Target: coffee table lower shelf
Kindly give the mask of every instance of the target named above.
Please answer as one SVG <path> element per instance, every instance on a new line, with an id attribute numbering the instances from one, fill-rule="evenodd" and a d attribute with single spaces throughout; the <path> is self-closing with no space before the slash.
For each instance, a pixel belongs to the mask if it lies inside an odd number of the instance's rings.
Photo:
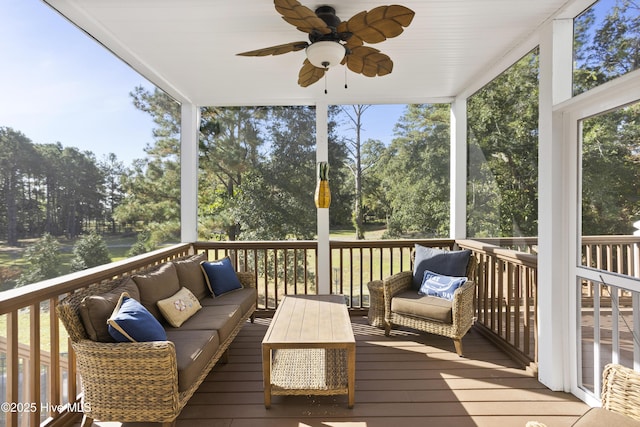
<path id="1" fill-rule="evenodd" d="M 305 348 L 299 349 L 280 349 L 272 351 L 271 372 L 271 395 L 329 395 L 348 394 L 348 380 L 347 355 L 345 349 Z"/>

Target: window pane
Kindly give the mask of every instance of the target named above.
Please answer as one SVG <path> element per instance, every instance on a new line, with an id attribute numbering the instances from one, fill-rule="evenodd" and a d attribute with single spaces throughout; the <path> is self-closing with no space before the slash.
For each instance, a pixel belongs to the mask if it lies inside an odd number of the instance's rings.
<path id="1" fill-rule="evenodd" d="M 574 96 L 606 82 L 636 69 L 640 61 L 640 9 L 637 3 L 627 0 L 600 0 L 588 9 L 574 20 L 574 79 L 573 86 Z"/>
<path id="2" fill-rule="evenodd" d="M 582 236 L 582 265 L 632 276 L 638 276 L 634 269 L 634 249 L 638 238 L 633 238 L 635 221 L 640 220 L 640 154 L 639 150 L 640 126 L 640 102 L 585 119 L 580 122 L 582 142 L 582 216 L 581 220 Z M 610 236 L 631 236 L 625 239 Z"/>
<path id="3" fill-rule="evenodd" d="M 538 90 L 538 55 L 537 50 L 527 55 L 471 97 L 468 104 L 468 130 L 469 142 L 467 198 L 468 237 L 504 237 L 537 236 Z"/>

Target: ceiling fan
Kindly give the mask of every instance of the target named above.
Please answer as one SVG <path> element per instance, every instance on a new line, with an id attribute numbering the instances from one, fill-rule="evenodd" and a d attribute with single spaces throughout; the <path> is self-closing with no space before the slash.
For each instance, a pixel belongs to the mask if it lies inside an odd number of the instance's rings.
<path id="1" fill-rule="evenodd" d="M 282 15 L 283 19 L 301 31 L 309 34 L 309 41 L 298 41 L 237 54 L 241 56 L 258 56 L 277 55 L 305 49 L 307 56 L 299 73 L 298 84 L 303 87 L 307 87 L 322 78 L 329 67 L 339 64 L 345 64 L 351 71 L 368 77 L 383 76 L 392 72 L 393 64 L 391 59 L 377 49 L 363 45 L 364 43 L 373 44 L 398 36 L 411 22 L 415 14 L 412 10 L 400 5 L 380 6 L 368 11 L 362 11 L 346 21 L 341 21 L 332 6 L 320 6 L 314 11 L 301 4 L 296 0 L 274 0 L 276 10 Z"/>

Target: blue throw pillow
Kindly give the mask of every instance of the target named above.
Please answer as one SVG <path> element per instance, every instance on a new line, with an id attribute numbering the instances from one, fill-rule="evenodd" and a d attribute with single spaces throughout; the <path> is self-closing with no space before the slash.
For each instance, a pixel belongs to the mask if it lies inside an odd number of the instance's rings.
<path id="1" fill-rule="evenodd" d="M 455 277 L 437 274 L 433 272 L 425 270 L 423 280 L 419 292 L 420 295 L 424 295 L 433 296 L 446 299 L 450 301 L 453 300 L 453 296 L 456 289 L 457 289 L 465 283 L 467 279 L 466 277 Z"/>
<path id="2" fill-rule="evenodd" d="M 218 296 L 233 290 L 242 288 L 241 284 L 229 257 L 226 257 L 220 260 L 210 262 L 206 261 L 201 262 L 200 265 L 205 276 L 206 282 L 210 290 L 214 296 Z"/>
<path id="3" fill-rule="evenodd" d="M 471 254 L 471 250 L 449 251 L 426 247 L 416 244 L 415 247 L 415 255 L 412 286 L 415 290 L 419 290 L 422 284 L 425 270 L 428 270 L 438 274 L 450 276 L 461 277 L 466 276 L 466 271 L 469 260 Z"/>
<path id="4" fill-rule="evenodd" d="M 167 339 L 166 332 L 158 321 L 142 304 L 134 299 L 129 297 L 127 293 L 123 293 L 120 298 L 112 315 L 107 321 L 109 334 L 118 342 L 133 342 L 166 341 Z"/>

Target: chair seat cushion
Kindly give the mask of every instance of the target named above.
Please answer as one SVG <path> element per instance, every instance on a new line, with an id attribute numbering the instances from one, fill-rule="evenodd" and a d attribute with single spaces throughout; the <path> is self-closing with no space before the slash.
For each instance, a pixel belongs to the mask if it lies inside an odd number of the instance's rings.
<path id="1" fill-rule="evenodd" d="M 627 427 L 640 427 L 640 421 L 634 419 L 630 417 L 614 412 L 601 408 L 591 408 L 574 423 L 573 426 L 586 427 L 600 427 L 604 426 Z"/>
<path id="2" fill-rule="evenodd" d="M 221 343 L 224 343 L 241 321 L 242 315 L 240 306 L 236 305 L 222 305 L 218 306 L 205 306 L 182 324 L 179 329 L 182 330 L 216 330 Z M 167 332 L 177 329 L 170 326 L 166 328 Z"/>
<path id="3" fill-rule="evenodd" d="M 200 302 L 202 306 L 231 305 L 238 305 L 241 307 L 242 313 L 247 313 L 256 302 L 257 292 L 255 288 L 241 288 L 226 293 L 219 297 L 214 297 L 208 296 L 202 299 Z"/>
<path id="4" fill-rule="evenodd" d="M 452 302 L 445 299 L 431 296 L 424 296 L 420 295 L 414 290 L 408 290 L 398 294 L 391 299 L 391 312 L 417 317 L 449 324 L 452 324 Z"/>
<path id="5" fill-rule="evenodd" d="M 218 349 L 220 344 L 219 337 L 216 330 L 195 330 L 169 329 L 167 332 L 167 339 L 175 343 L 178 374 L 178 387 L 179 391 L 187 390 L 194 382 L 205 368 Z"/>

